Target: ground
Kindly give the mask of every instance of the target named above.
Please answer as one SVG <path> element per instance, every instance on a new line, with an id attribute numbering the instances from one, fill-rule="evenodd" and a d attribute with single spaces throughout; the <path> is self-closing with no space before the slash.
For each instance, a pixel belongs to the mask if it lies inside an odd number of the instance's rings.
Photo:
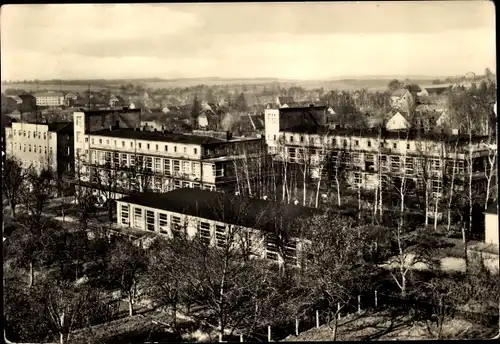
<path id="1" fill-rule="evenodd" d="M 337 335 L 337 340 L 345 341 L 352 340 L 429 340 L 436 338 L 428 332 L 427 327 L 423 322 L 414 321 L 407 315 L 392 315 L 387 311 L 372 314 L 366 313 L 349 315 L 340 320 Z M 464 338 L 470 338 L 471 336 L 494 335 L 480 325 L 472 323 L 468 321 L 457 319 L 444 322 L 443 331 L 443 338 L 451 338 L 455 339 Z M 332 331 L 326 324 L 317 329 L 315 328 L 304 332 L 296 336 L 293 335 L 286 338 L 285 341 L 332 341 Z M 430 328 L 434 331 L 434 326 Z"/>

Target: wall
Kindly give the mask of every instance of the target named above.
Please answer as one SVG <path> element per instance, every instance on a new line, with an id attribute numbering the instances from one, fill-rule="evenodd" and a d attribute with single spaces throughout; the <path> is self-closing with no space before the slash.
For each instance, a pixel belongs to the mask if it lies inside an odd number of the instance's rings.
<path id="1" fill-rule="evenodd" d="M 499 245 L 499 236 L 498 215 L 496 214 L 489 214 L 488 212 L 485 216 L 485 243 L 490 244 L 494 244 Z"/>
<path id="2" fill-rule="evenodd" d="M 15 157 L 22 162 L 25 161 L 24 166 L 27 167 L 32 163 L 37 169 L 39 166 L 39 162 L 43 166 L 48 166 L 47 163 L 55 170 L 57 170 L 57 134 L 48 132 L 48 125 L 40 124 L 22 123 L 12 123 L 12 135 L 6 139 L 9 149 L 7 154 Z M 38 134 L 34 137 L 35 132 Z M 27 135 L 23 135 L 25 131 Z M 21 145 L 21 149 L 19 149 L 19 145 Z"/>

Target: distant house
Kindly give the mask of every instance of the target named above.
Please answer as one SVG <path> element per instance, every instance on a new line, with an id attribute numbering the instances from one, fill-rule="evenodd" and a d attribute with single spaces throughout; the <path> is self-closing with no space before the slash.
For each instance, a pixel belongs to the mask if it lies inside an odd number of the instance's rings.
<path id="1" fill-rule="evenodd" d="M 25 93 L 27 94 L 23 94 L 19 95 L 19 99 L 20 97 L 22 101 L 21 107 L 20 105 L 19 109 L 21 113 L 33 112 L 37 110 L 36 98 L 33 95 Z"/>
<path id="2" fill-rule="evenodd" d="M 389 131 L 407 130 L 411 127 L 410 123 L 406 117 L 399 111 L 393 113 L 386 123 L 386 129 Z"/>
<path id="3" fill-rule="evenodd" d="M 8 114 L 7 113 L 7 118 L 8 117 L 13 120 L 20 121 L 21 119 L 21 112 L 17 109 L 12 112 Z"/>
<path id="4" fill-rule="evenodd" d="M 291 104 L 295 103 L 293 97 L 279 96 L 281 97 L 277 97 L 276 102 L 276 103 L 280 108 L 285 107 L 291 107 Z"/>
<path id="5" fill-rule="evenodd" d="M 18 95 L 15 95 L 7 97 L 11 99 L 15 102 L 15 104 L 19 106 L 20 105 L 22 104 L 22 100 Z"/>
<path id="6" fill-rule="evenodd" d="M 35 95 L 36 101 L 36 105 L 39 106 L 55 107 L 64 106 L 65 104 L 65 98 L 63 93 L 61 92 L 50 91 L 46 92 L 37 92 Z"/>
<path id="7" fill-rule="evenodd" d="M 148 131 L 162 131 L 163 129 L 163 125 L 157 120 L 146 120 L 140 122 L 141 128 L 143 128 Z"/>
<path id="8" fill-rule="evenodd" d="M 403 88 L 395 91 L 390 95 L 391 106 L 396 109 L 401 110 L 405 112 L 410 112 L 410 110 L 413 106 L 415 101 L 413 96 L 409 90 L 405 88 Z"/>
<path id="9" fill-rule="evenodd" d="M 199 128 L 202 129 L 217 130 L 220 125 L 220 118 L 214 111 L 210 110 L 202 110 L 198 116 L 197 119 L 197 123 Z"/>

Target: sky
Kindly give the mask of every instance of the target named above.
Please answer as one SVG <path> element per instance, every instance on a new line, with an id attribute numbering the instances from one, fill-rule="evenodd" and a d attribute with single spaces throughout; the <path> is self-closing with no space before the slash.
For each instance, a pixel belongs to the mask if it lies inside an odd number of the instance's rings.
<path id="1" fill-rule="evenodd" d="M 212 77 L 231 78 L 262 77 L 292 79 L 325 79 L 349 76 L 402 76 L 407 75 L 440 76 L 463 75 L 470 71 L 481 75 L 487 67 L 496 74 L 495 21 L 494 3 L 486 1 L 402 2 L 290 3 L 92 4 L 28 5 L 2 5 L 0 15 L 1 51 L 1 80 L 44 79 L 183 78 Z"/>

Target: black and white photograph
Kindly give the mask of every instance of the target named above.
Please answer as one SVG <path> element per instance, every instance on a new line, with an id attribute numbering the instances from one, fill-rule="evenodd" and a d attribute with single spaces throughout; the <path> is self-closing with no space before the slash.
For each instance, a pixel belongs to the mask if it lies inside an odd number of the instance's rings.
<path id="1" fill-rule="evenodd" d="M 497 122 L 496 33 L 494 1 L 233 2 L 57 4 L 6 4 L 0 8 L 3 279 L 3 339 L 4 343 L 104 344 L 192 342 L 216 343 L 325 341 L 500 340 L 500 304 Z"/>

